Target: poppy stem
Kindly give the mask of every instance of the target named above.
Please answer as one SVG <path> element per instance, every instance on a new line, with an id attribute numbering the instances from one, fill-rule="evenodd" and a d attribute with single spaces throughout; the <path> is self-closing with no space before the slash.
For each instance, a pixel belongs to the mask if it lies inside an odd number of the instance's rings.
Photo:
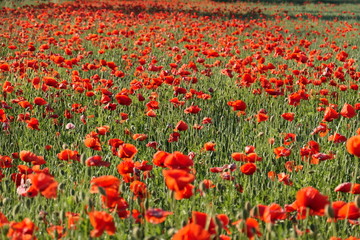
<path id="1" fill-rule="evenodd" d="M 332 220 L 331 224 L 332 226 L 333 236 L 337 236 L 337 229 L 336 225 L 335 220 Z"/>

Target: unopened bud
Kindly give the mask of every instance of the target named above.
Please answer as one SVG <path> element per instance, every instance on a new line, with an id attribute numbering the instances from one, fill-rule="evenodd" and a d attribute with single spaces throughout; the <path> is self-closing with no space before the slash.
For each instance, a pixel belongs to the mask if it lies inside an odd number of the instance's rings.
<path id="1" fill-rule="evenodd" d="M 334 218 L 335 216 L 334 210 L 331 205 L 326 205 L 325 208 L 325 215 L 330 218 Z"/>
<path id="2" fill-rule="evenodd" d="M 360 209 L 360 195 L 357 195 L 355 198 L 354 202 L 355 202 L 356 207 Z"/>
<path id="3" fill-rule="evenodd" d="M 245 209 L 249 212 L 250 212 L 252 207 L 251 206 L 250 202 L 247 201 L 245 204 Z"/>

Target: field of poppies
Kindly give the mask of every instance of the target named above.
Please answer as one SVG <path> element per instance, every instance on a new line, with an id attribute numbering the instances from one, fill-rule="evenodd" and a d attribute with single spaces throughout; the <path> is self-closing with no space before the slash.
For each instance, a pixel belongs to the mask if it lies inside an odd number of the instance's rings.
<path id="1" fill-rule="evenodd" d="M 360 239 L 360 67 L 360 4 L 276 4 L 243 2 L 231 3 L 209 1 L 104 1 L 46 2 L 0 2 L 0 25 L 0 239 L 194 239 L 198 240 L 215 239 Z"/>

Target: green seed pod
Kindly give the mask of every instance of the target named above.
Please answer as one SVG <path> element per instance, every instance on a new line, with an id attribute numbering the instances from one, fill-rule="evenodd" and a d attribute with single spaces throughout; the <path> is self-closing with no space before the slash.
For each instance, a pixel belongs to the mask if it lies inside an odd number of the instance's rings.
<path id="1" fill-rule="evenodd" d="M 104 196 L 106 196 L 106 190 L 102 187 L 98 186 L 99 193 Z"/>

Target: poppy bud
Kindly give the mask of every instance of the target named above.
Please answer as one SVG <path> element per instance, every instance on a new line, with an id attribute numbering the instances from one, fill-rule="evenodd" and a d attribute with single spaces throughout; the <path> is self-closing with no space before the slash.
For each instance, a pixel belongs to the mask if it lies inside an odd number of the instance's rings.
<path id="1" fill-rule="evenodd" d="M 259 210 L 258 206 L 253 207 L 250 211 L 250 215 L 251 217 L 258 216 L 259 216 Z"/>
<path id="2" fill-rule="evenodd" d="M 6 206 L 7 204 L 11 202 L 11 199 L 9 198 L 5 198 L 2 200 L 2 204 Z"/>
<path id="3" fill-rule="evenodd" d="M 325 215 L 330 218 L 334 218 L 335 217 L 335 213 L 333 207 L 332 209 L 331 205 L 326 205 L 325 208 Z"/>
<path id="4" fill-rule="evenodd" d="M 92 201 L 89 197 L 88 202 L 88 208 L 86 208 L 90 210 L 93 209 L 94 205 L 93 199 Z"/>
<path id="5" fill-rule="evenodd" d="M 203 194 L 207 188 L 206 187 L 204 182 L 201 182 L 199 185 L 199 189 L 200 189 Z"/>
<path id="6" fill-rule="evenodd" d="M 142 239 L 142 234 L 140 228 L 136 227 L 134 227 L 133 230 L 132 234 L 135 239 Z"/>
<path id="7" fill-rule="evenodd" d="M 120 187 L 120 192 L 125 192 L 126 190 L 126 185 L 125 184 L 121 184 Z"/>
<path id="8" fill-rule="evenodd" d="M 21 208 L 21 206 L 22 205 L 19 204 L 15 205 L 15 206 L 12 210 L 12 214 L 14 218 L 19 216 L 18 215 L 18 214 Z"/>
<path id="9" fill-rule="evenodd" d="M 168 236 L 172 236 L 178 231 L 174 228 L 170 228 L 167 230 L 167 234 Z"/>
<path id="10" fill-rule="evenodd" d="M 242 209 L 241 214 L 241 218 L 243 219 L 247 219 L 249 216 L 249 211 L 246 209 Z"/>
<path id="11" fill-rule="evenodd" d="M 357 195 L 355 198 L 354 202 L 355 202 L 356 207 L 360 209 L 360 195 Z"/>
<path id="12" fill-rule="evenodd" d="M 59 184 L 58 187 L 59 190 L 64 190 L 66 185 L 63 181 L 62 183 Z"/>
<path id="13" fill-rule="evenodd" d="M 250 202 L 247 201 L 245 204 L 245 209 L 249 212 L 250 212 L 252 207 L 251 206 Z"/>

